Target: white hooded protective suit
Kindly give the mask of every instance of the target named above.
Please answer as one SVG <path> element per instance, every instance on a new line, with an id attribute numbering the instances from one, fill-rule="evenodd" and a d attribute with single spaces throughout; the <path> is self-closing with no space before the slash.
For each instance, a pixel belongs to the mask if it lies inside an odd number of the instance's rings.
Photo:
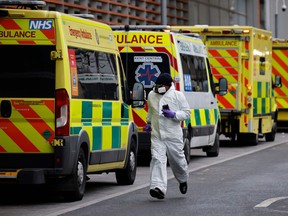
<path id="1" fill-rule="evenodd" d="M 167 154 L 170 166 L 176 179 L 177 179 L 179 183 L 187 182 L 188 178 L 188 168 L 183 149 L 184 146 L 183 141 L 183 133 L 180 122 L 190 117 L 191 112 L 187 101 L 183 93 L 176 90 L 172 82 L 172 85 L 164 95 L 159 94 L 151 91 L 148 96 L 148 109 L 147 122 L 150 122 L 152 127 L 151 136 L 151 152 L 152 158 L 150 164 L 150 189 L 157 187 L 165 194 L 167 190 L 167 159 L 166 154 Z M 170 109 L 176 113 L 175 117 L 173 119 L 165 117 L 162 113 L 162 106 L 168 104 Z"/>

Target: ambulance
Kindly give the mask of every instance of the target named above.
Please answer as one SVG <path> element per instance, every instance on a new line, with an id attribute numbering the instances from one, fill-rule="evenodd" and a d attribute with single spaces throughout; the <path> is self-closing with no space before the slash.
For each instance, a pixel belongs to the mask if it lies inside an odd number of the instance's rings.
<path id="1" fill-rule="evenodd" d="M 199 34 L 206 46 L 209 58 L 211 64 L 213 77 L 215 81 L 225 77 L 228 82 L 228 92 L 225 96 L 218 95 L 217 98 L 220 109 L 221 117 L 221 133 L 233 141 L 245 142 L 245 144 L 253 145 L 257 145 L 260 138 L 265 137 L 266 141 L 274 141 L 276 135 L 278 110 L 275 100 L 274 93 L 274 88 L 281 87 L 281 80 L 279 76 L 272 76 L 272 32 L 249 26 L 208 26 L 177 26 L 174 30 L 190 33 L 195 33 Z"/>
<path id="2" fill-rule="evenodd" d="M 70 201 L 81 200 L 85 192 L 87 175 L 114 172 L 116 176 L 117 183 L 125 185 L 133 184 L 136 177 L 138 142 L 138 132 L 132 116 L 132 105 L 141 108 L 144 104 L 144 89 L 142 84 L 135 83 L 131 98 L 117 45 L 111 29 L 108 25 L 94 21 L 53 11 L 37 10 L 46 3 L 39 1 L 0 1 L 0 48 L 1 52 L 0 89 L 0 185 L 15 184 L 46 185 L 60 191 L 64 198 Z"/>
<path id="3" fill-rule="evenodd" d="M 190 159 L 191 148 L 199 148 L 203 150 L 208 157 L 216 157 L 219 153 L 219 144 L 220 118 L 217 101 L 215 95 L 218 94 L 224 95 L 227 89 L 226 79 L 222 79 L 216 84 L 213 82 L 212 76 L 205 47 L 202 41 L 196 35 L 185 36 L 182 34 L 171 32 L 169 26 L 130 25 L 128 26 L 112 26 L 121 55 L 123 63 L 126 73 L 130 89 L 136 81 L 143 84 L 147 95 L 153 89 L 157 77 L 162 73 L 170 73 L 174 81 L 176 89 L 184 93 L 189 103 L 191 110 L 191 117 L 182 123 L 184 138 L 184 150 L 187 162 L 189 163 Z M 148 107 L 146 103 L 145 109 L 133 109 L 133 115 L 139 131 L 139 157 L 145 161 L 150 159 L 150 133 L 145 131 L 146 119 Z M 216 85 L 218 90 L 216 92 Z"/>
<path id="4" fill-rule="evenodd" d="M 275 89 L 275 93 L 276 101 L 278 107 L 278 111 L 277 128 L 281 130 L 287 130 L 288 128 L 288 41 L 287 39 L 283 39 L 275 38 L 272 43 L 272 74 L 281 76 L 282 82 L 282 87 L 280 88 Z"/>

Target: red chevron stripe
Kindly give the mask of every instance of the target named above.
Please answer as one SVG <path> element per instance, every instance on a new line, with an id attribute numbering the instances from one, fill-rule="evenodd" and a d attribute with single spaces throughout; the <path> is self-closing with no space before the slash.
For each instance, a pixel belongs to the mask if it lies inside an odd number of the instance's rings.
<path id="1" fill-rule="evenodd" d="M 54 26 L 52 29 L 46 30 L 41 30 L 42 33 L 50 40 L 51 40 L 55 39 L 55 31 Z"/>
<path id="2" fill-rule="evenodd" d="M 276 98 L 276 101 L 278 108 L 288 108 L 286 107 L 279 102 L 280 98 Z M 288 102 L 288 98 L 281 98 L 281 100 L 284 100 L 287 104 Z M 279 100 L 278 101 L 278 99 L 279 99 Z"/>
<path id="3" fill-rule="evenodd" d="M 141 47 L 135 47 L 131 46 L 130 48 L 135 52 L 144 52 L 145 50 Z"/>
<path id="4" fill-rule="evenodd" d="M 45 102 L 44 100 L 45 104 L 49 109 L 52 113 L 55 113 L 55 107 L 54 100 L 45 100 Z"/>
<path id="5" fill-rule="evenodd" d="M 285 80 L 285 77 L 278 72 L 276 68 L 272 66 L 272 73 L 275 75 L 280 75 L 281 77 L 282 84 L 286 86 L 287 88 L 288 86 L 288 82 L 286 78 Z M 286 73 L 286 70 L 285 71 Z"/>
<path id="6" fill-rule="evenodd" d="M 235 108 L 233 106 L 225 97 L 217 95 L 217 97 L 218 101 L 222 102 L 220 103 L 224 105 L 224 108 L 228 109 L 231 108 Z"/>
<path id="7" fill-rule="evenodd" d="M 248 50 L 249 48 L 249 42 L 247 41 L 245 41 L 245 49 Z"/>
<path id="8" fill-rule="evenodd" d="M 49 130 L 49 131 L 51 135 L 48 139 L 48 141 L 50 141 L 52 140 L 54 136 L 54 132 L 44 120 L 28 105 L 19 105 L 15 104 L 15 101 L 12 101 L 13 107 L 26 119 L 35 130 L 37 130 L 40 135 L 42 135 L 45 131 Z M 28 110 L 30 111 L 27 111 Z"/>
<path id="9" fill-rule="evenodd" d="M 119 53 L 120 52 L 124 49 L 124 45 L 123 47 L 121 46 L 122 47 L 118 46 Z"/>
<path id="10" fill-rule="evenodd" d="M 288 50 L 281 50 L 282 53 L 287 57 L 288 57 Z"/>
<path id="11" fill-rule="evenodd" d="M 277 99 L 276 97 L 276 103 L 278 108 L 284 108 L 284 107 Z"/>
<path id="12" fill-rule="evenodd" d="M 36 43 L 35 42 L 31 40 L 26 40 L 28 41 L 24 40 L 17 40 L 18 45 L 19 44 L 28 45 L 35 45 Z"/>
<path id="13" fill-rule="evenodd" d="M 279 96 L 286 96 L 286 94 L 284 93 L 285 92 L 280 89 L 282 88 L 276 88 L 274 89 L 275 91 L 278 95 Z"/>
<path id="14" fill-rule="evenodd" d="M 288 68 L 287 63 L 285 63 L 276 53 L 275 55 L 275 51 L 274 53 L 273 51 L 272 58 L 275 59 L 276 63 L 277 61 L 279 65 L 286 71 L 288 71 Z M 275 75 L 279 75 L 281 74 L 277 74 L 275 73 Z M 275 68 L 275 72 L 277 71 Z M 282 52 L 282 53 L 286 54 L 283 52 Z"/>
<path id="15" fill-rule="evenodd" d="M 137 114 L 133 109 L 132 111 L 133 117 L 135 122 L 138 127 L 144 127 L 146 125 L 146 121 L 145 121 L 139 116 Z"/>
<path id="16" fill-rule="evenodd" d="M 238 58 L 238 51 L 234 50 L 226 50 L 234 59 L 234 60 L 238 62 L 239 61 Z"/>
<path id="17" fill-rule="evenodd" d="M 284 71 L 288 71 L 288 67 L 286 63 L 274 52 L 272 54 L 273 59 L 282 67 Z M 275 75 L 281 75 L 281 78 L 282 84 L 286 86 L 287 88 L 288 86 L 288 82 L 286 78 L 285 80 L 285 76 L 282 76 L 280 72 L 274 67 L 272 65 L 272 73 Z M 284 96 L 287 94 L 285 93 L 279 88 L 275 88 L 275 90 L 278 94 L 279 95 Z M 288 52 L 284 51 L 282 51 L 283 54 L 287 56 L 288 54 Z"/>
<path id="18" fill-rule="evenodd" d="M 223 75 L 220 73 L 219 73 L 217 69 L 212 66 L 211 70 L 212 68 L 212 73 L 214 77 L 218 80 L 221 78 L 223 78 Z"/>
<path id="19" fill-rule="evenodd" d="M 248 80 L 245 76 L 244 81 L 244 82 L 246 89 L 248 86 Z"/>
<path id="20" fill-rule="evenodd" d="M 39 152 L 39 150 L 31 143 L 29 139 L 28 140 L 24 134 L 16 127 L 15 126 L 10 120 L 6 119 L 0 119 L 0 123 L 1 125 L 5 125 L 7 128 L 5 129 L 5 133 L 23 150 L 21 151 L 28 152 Z"/>
<path id="21" fill-rule="evenodd" d="M 229 68 L 225 68 L 225 70 L 229 72 L 232 75 L 238 74 L 237 70 L 236 70 L 233 68 L 231 66 L 224 58 L 215 58 L 215 60 L 216 60 L 224 67 L 231 67 Z M 209 50 L 209 51 L 212 55 L 213 56 L 221 56 L 219 52 L 216 50 Z"/>
<path id="22" fill-rule="evenodd" d="M 0 152 L 7 152 L 1 145 L 0 147 Z"/>
<path id="23" fill-rule="evenodd" d="M 20 30 L 21 28 L 14 20 L 10 19 L 5 19 L 0 21 L 0 25 L 2 25 L 4 29 L 9 30 Z"/>
<path id="24" fill-rule="evenodd" d="M 168 55 L 170 59 L 170 61 L 174 64 L 172 64 L 175 70 L 178 71 L 178 68 L 177 59 L 173 56 L 172 55 L 165 47 L 156 47 L 154 48 L 158 51 L 156 52 L 162 52 L 168 54 Z"/>
<path id="25" fill-rule="evenodd" d="M 244 60 L 245 65 L 245 69 L 247 69 L 248 71 L 249 66 L 248 62 L 249 64 L 248 60 Z"/>

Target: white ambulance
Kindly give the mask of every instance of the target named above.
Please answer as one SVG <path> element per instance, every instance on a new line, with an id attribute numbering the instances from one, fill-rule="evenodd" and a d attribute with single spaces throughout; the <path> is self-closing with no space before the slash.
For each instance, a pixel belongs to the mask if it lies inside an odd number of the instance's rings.
<path id="1" fill-rule="evenodd" d="M 139 82 L 144 84 L 147 96 L 152 89 L 158 76 L 162 73 L 170 73 L 175 83 L 176 89 L 184 93 L 191 107 L 191 117 L 183 123 L 185 151 L 187 161 L 190 162 L 190 152 L 191 148 L 202 148 L 205 153 L 210 157 L 218 156 L 219 152 L 219 127 L 220 117 L 215 93 L 223 95 L 227 92 L 227 84 L 226 79 L 221 79 L 216 85 L 213 81 L 205 46 L 201 40 L 195 35 L 186 35 L 175 32 L 171 32 L 169 26 L 135 26 L 112 26 L 114 32 L 126 73 L 130 90 L 135 82 Z M 138 153 L 139 157 L 148 159 L 150 155 L 150 134 L 145 132 L 144 128 L 146 124 L 147 104 L 144 110 L 133 109 L 133 116 L 138 128 L 139 134 L 139 149 Z"/>

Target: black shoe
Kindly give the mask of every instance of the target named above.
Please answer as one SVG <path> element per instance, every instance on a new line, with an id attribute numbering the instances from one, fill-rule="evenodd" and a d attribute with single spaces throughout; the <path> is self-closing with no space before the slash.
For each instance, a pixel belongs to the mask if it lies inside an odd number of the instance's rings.
<path id="1" fill-rule="evenodd" d="M 183 182 L 185 183 L 180 183 L 180 184 L 179 188 L 181 193 L 184 194 L 186 194 L 188 187 L 187 182 Z"/>
<path id="2" fill-rule="evenodd" d="M 155 198 L 160 199 L 164 199 L 165 197 L 164 193 L 158 188 L 157 187 L 154 189 L 150 189 L 150 195 Z"/>

